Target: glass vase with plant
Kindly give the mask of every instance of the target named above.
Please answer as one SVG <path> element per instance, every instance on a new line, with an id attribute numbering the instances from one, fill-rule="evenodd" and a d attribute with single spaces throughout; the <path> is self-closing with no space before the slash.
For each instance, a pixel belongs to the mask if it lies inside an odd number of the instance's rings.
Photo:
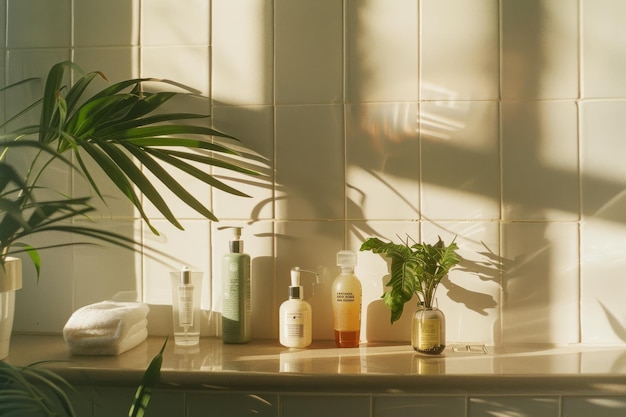
<path id="1" fill-rule="evenodd" d="M 462 260 L 461 256 L 457 253 L 458 247 L 454 239 L 448 246 L 440 237 L 435 244 L 417 243 L 410 244 L 410 238 L 399 244 L 391 242 L 385 242 L 377 238 L 373 237 L 366 240 L 359 250 L 381 254 L 391 260 L 390 273 L 390 279 L 385 285 L 389 288 L 382 296 L 384 302 L 391 312 L 391 324 L 401 318 L 404 309 L 404 305 L 417 295 L 418 301 L 418 307 L 413 318 L 411 339 L 413 348 L 418 352 L 436 354 L 442 352 L 445 347 L 445 315 L 437 308 L 435 295 L 438 285 L 448 272 Z"/>

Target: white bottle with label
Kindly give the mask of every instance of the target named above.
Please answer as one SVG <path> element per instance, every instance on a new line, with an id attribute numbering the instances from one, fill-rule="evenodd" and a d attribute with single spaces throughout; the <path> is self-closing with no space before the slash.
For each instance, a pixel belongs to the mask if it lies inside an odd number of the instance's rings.
<path id="1" fill-rule="evenodd" d="M 357 256 L 355 252 L 345 250 L 337 252 L 337 264 L 340 268 L 340 273 L 333 282 L 331 293 L 333 310 L 335 342 L 338 347 L 358 347 L 360 340 L 362 289 L 361 283 L 354 273 L 354 268 L 357 263 Z"/>
<path id="2" fill-rule="evenodd" d="M 303 288 L 301 285 L 301 272 L 306 272 L 318 275 L 311 271 L 302 270 L 298 267 L 291 269 L 291 285 L 289 288 L 289 299 L 282 303 L 279 309 L 279 324 L 280 342 L 283 346 L 291 348 L 304 348 L 310 345 L 312 341 L 312 310 L 311 306 L 307 301 L 303 299 Z"/>

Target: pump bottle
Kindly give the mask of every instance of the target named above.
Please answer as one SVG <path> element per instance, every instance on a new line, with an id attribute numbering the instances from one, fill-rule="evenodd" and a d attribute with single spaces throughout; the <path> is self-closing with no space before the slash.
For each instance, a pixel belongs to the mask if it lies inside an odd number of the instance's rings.
<path id="1" fill-rule="evenodd" d="M 337 252 L 337 264 L 340 268 L 340 273 L 333 282 L 331 291 L 334 323 L 334 331 L 336 346 L 341 347 L 358 347 L 360 340 L 362 289 L 361 283 L 354 273 L 354 268 L 357 263 L 357 256 L 355 252 L 345 250 Z"/>
<path id="2" fill-rule="evenodd" d="M 251 314 L 250 293 L 251 289 L 250 276 L 250 256 L 243 252 L 243 241 L 241 237 L 241 227 L 222 227 L 221 229 L 229 228 L 233 230 L 233 236 L 229 243 L 230 252 L 223 256 L 222 265 L 222 335 L 224 343 L 248 343 L 251 338 Z"/>
<path id="3" fill-rule="evenodd" d="M 312 341 L 312 310 L 311 306 L 307 301 L 303 299 L 303 288 L 301 285 L 301 272 L 307 272 L 317 275 L 315 272 L 302 270 L 298 267 L 291 269 L 291 285 L 289 288 L 289 299 L 283 302 L 279 309 L 279 324 L 280 342 L 283 346 L 291 348 L 304 348 L 310 345 Z"/>

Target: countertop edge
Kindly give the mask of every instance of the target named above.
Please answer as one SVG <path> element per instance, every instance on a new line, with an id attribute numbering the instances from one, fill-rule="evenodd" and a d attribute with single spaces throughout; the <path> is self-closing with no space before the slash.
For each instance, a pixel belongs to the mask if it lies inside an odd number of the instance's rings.
<path id="1" fill-rule="evenodd" d="M 521 348 L 504 354 L 425 356 L 416 354 L 408 346 L 391 344 L 380 346 L 345 349 L 334 349 L 331 343 L 321 342 L 309 350 L 289 351 L 270 341 L 260 341 L 247 345 L 223 345 L 219 339 L 203 340 L 193 353 L 183 352 L 171 340 L 166 347 L 160 381 L 157 388 L 189 391 L 198 390 L 219 392 L 284 393 L 339 393 L 393 395 L 495 395 L 514 394 L 562 395 L 566 394 L 595 395 L 626 395 L 626 347 L 586 347 L 553 349 Z M 164 337 L 149 337 L 147 341 L 119 356 L 70 356 L 61 337 L 52 335 L 18 335 L 13 338 L 8 362 L 19 367 L 44 360 L 46 368 L 52 370 L 75 386 L 97 386 L 138 387 L 150 360 L 160 351 Z M 285 361 L 293 361 L 286 368 Z"/>

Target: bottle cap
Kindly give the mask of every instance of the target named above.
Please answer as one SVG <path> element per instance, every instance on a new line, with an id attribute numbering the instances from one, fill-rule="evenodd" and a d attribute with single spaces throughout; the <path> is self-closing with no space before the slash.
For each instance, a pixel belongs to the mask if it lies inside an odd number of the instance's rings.
<path id="1" fill-rule="evenodd" d="M 349 267 L 351 268 L 357 266 L 357 255 L 355 252 L 348 250 L 342 250 L 337 253 L 337 266 L 342 267 Z"/>
<path id="2" fill-rule="evenodd" d="M 183 285 L 187 285 L 191 283 L 191 272 L 187 266 L 183 266 L 180 275 L 180 283 Z"/>

